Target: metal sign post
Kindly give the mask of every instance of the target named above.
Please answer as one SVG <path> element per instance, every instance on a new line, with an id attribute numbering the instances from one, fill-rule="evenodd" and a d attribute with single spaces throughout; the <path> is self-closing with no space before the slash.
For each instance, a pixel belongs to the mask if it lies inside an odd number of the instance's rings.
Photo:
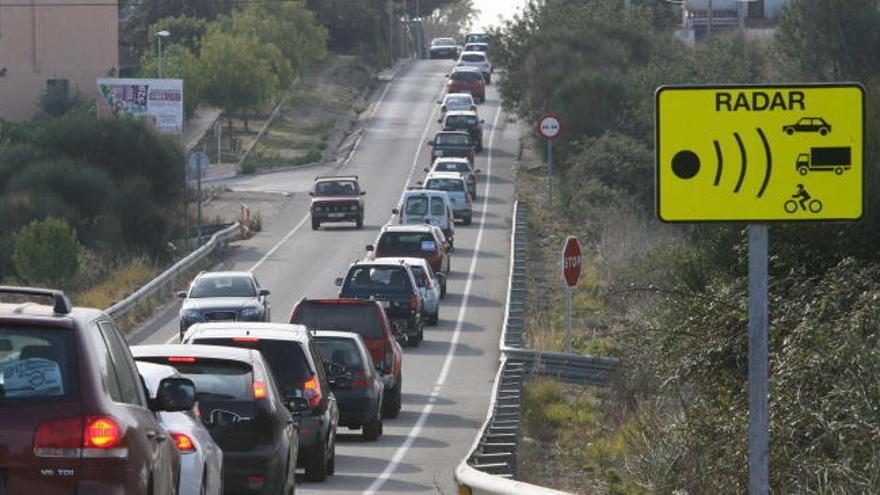
<path id="1" fill-rule="evenodd" d="M 749 244 L 749 339 L 749 360 L 748 383 L 749 411 L 749 494 L 769 495 L 769 416 L 768 405 L 769 401 L 768 310 L 768 251 L 769 237 L 767 224 L 750 224 L 748 228 Z"/>
<path id="2" fill-rule="evenodd" d="M 572 301 L 573 291 L 577 284 L 580 275 L 582 262 L 582 255 L 579 243 L 576 237 L 569 236 L 565 242 L 562 253 L 562 271 L 563 279 L 566 285 L 567 298 L 566 329 L 566 353 L 572 354 Z"/>
<path id="3" fill-rule="evenodd" d="M 552 141 L 556 139 L 561 135 L 562 129 L 562 123 L 560 118 L 554 114 L 547 113 L 540 117 L 536 126 L 536 129 L 539 134 L 547 143 L 548 180 L 548 204 L 552 209 L 553 201 L 553 168 Z"/>

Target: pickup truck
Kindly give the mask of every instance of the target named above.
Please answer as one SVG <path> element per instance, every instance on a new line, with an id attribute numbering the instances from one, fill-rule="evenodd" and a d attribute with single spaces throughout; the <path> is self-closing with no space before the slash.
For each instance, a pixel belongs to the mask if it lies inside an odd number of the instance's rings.
<path id="1" fill-rule="evenodd" d="M 340 287 L 339 297 L 347 299 L 372 299 L 380 303 L 391 321 L 395 336 L 403 345 L 410 346 L 418 345 L 423 338 L 422 299 L 416 280 L 409 267 L 402 263 L 362 261 L 351 264 L 345 277 L 336 279 L 336 285 Z"/>
<path id="2" fill-rule="evenodd" d="M 442 131 L 435 134 L 434 138 L 427 143 L 431 149 L 428 163 L 432 164 L 436 158 L 443 157 L 456 157 L 467 158 L 472 168 L 474 161 L 474 144 L 468 132 L 456 131 Z"/>

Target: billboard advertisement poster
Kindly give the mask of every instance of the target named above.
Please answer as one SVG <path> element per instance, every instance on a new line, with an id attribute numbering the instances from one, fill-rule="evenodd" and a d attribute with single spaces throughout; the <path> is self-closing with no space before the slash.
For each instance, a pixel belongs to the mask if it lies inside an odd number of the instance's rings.
<path id="1" fill-rule="evenodd" d="M 182 134 L 184 117 L 183 98 L 183 81 L 179 79 L 127 79 L 105 78 L 96 80 L 101 97 L 98 102 L 98 116 L 113 116 L 126 115 L 145 119 L 162 134 Z"/>

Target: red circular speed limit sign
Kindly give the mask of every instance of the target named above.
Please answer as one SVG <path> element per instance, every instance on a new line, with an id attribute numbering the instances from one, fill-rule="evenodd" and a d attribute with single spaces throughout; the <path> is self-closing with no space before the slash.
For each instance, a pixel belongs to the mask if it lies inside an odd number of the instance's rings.
<path id="1" fill-rule="evenodd" d="M 536 128 L 541 137 L 546 140 L 555 140 L 562 134 L 562 121 L 556 114 L 546 113 L 539 118 Z"/>
<path id="2" fill-rule="evenodd" d="M 582 257 L 580 245 L 576 237 L 569 236 L 565 242 L 562 254 L 562 265 L 563 279 L 568 287 L 576 287 L 581 271 Z"/>

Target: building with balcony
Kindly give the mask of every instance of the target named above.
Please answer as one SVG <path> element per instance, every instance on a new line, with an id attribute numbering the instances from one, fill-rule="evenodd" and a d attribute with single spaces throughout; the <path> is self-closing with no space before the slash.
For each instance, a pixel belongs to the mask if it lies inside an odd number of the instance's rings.
<path id="1" fill-rule="evenodd" d="M 764 36 L 771 35 L 774 31 L 787 0 L 683 0 L 681 4 L 682 8 L 682 26 L 678 33 L 683 38 L 692 42 L 723 32 L 738 31 L 750 36 Z"/>
<path id="2" fill-rule="evenodd" d="M 0 4 L 0 118 L 15 121 L 23 121 L 32 118 L 39 110 L 38 98 L 49 86 L 80 95 L 85 99 L 92 99 L 98 96 L 96 78 L 118 76 L 118 8 L 115 2 L 84 2 L 80 0 L 3 0 Z"/>

